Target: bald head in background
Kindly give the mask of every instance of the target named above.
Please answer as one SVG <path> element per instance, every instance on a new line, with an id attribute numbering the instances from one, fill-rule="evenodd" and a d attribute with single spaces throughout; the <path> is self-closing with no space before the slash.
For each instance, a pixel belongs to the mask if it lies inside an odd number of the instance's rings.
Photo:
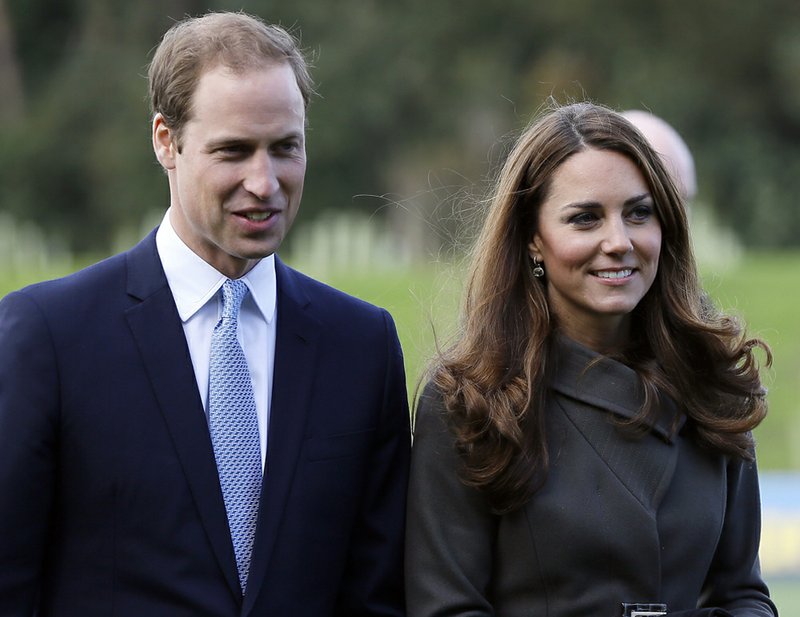
<path id="1" fill-rule="evenodd" d="M 664 120 L 648 112 L 640 110 L 629 110 L 621 113 L 625 118 L 635 125 L 648 141 L 655 151 L 659 153 L 680 192 L 685 200 L 689 202 L 695 197 L 697 190 L 697 185 L 694 161 L 689 148 L 675 129 Z"/>

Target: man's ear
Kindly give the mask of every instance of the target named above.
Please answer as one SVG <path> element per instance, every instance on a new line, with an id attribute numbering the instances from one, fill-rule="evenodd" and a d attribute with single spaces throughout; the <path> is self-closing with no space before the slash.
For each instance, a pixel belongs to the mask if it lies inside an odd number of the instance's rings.
<path id="1" fill-rule="evenodd" d="M 165 170 L 170 170 L 175 168 L 175 158 L 177 154 L 177 148 L 174 131 L 168 127 L 161 113 L 156 113 L 153 119 L 152 126 L 152 136 L 154 152 L 159 162 Z"/>

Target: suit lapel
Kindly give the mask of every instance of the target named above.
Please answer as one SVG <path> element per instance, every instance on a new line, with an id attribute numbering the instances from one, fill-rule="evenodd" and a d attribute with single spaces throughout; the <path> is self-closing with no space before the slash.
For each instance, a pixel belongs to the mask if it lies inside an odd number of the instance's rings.
<path id="1" fill-rule="evenodd" d="M 322 326 L 310 313 L 310 300 L 303 287 L 300 275 L 288 268 L 276 258 L 277 292 L 277 323 L 275 361 L 266 464 L 261 497 L 259 520 L 253 553 L 243 614 L 249 613 L 264 581 L 266 571 L 279 530 L 285 504 L 288 498 L 302 445 L 309 409 L 318 349 L 317 342 Z"/>
<path id="2" fill-rule="evenodd" d="M 128 293 L 141 301 L 126 311 L 126 318 L 138 346 L 162 414 L 166 423 L 210 543 L 233 593 L 241 598 L 235 560 L 208 427 L 193 371 L 191 359 L 179 316 L 156 250 L 154 232 L 128 253 Z"/>

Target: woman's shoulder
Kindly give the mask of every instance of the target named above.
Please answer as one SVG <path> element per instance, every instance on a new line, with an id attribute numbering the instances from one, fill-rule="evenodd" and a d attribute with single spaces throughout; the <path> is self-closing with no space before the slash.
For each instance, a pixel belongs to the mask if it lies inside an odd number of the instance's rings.
<path id="1" fill-rule="evenodd" d="M 434 378 L 430 378 L 424 386 L 418 400 L 418 405 L 423 406 L 423 405 L 427 408 L 431 406 L 444 407 L 443 393 L 440 387 L 436 383 Z"/>
<path id="2" fill-rule="evenodd" d="M 432 378 L 426 383 L 418 397 L 416 402 L 414 416 L 414 430 L 415 436 L 419 430 L 439 430 L 447 427 L 447 419 L 448 411 L 444 401 L 444 396 L 439 386 L 438 387 Z"/>

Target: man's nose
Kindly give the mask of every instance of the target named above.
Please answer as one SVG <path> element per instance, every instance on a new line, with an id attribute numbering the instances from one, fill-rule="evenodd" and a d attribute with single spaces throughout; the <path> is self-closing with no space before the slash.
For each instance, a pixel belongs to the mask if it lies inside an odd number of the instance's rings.
<path id="1" fill-rule="evenodd" d="M 246 190 L 262 201 L 268 199 L 277 192 L 279 188 L 279 184 L 276 171 L 275 163 L 267 152 L 259 151 L 254 155 L 249 163 L 245 179 L 243 185 Z"/>

